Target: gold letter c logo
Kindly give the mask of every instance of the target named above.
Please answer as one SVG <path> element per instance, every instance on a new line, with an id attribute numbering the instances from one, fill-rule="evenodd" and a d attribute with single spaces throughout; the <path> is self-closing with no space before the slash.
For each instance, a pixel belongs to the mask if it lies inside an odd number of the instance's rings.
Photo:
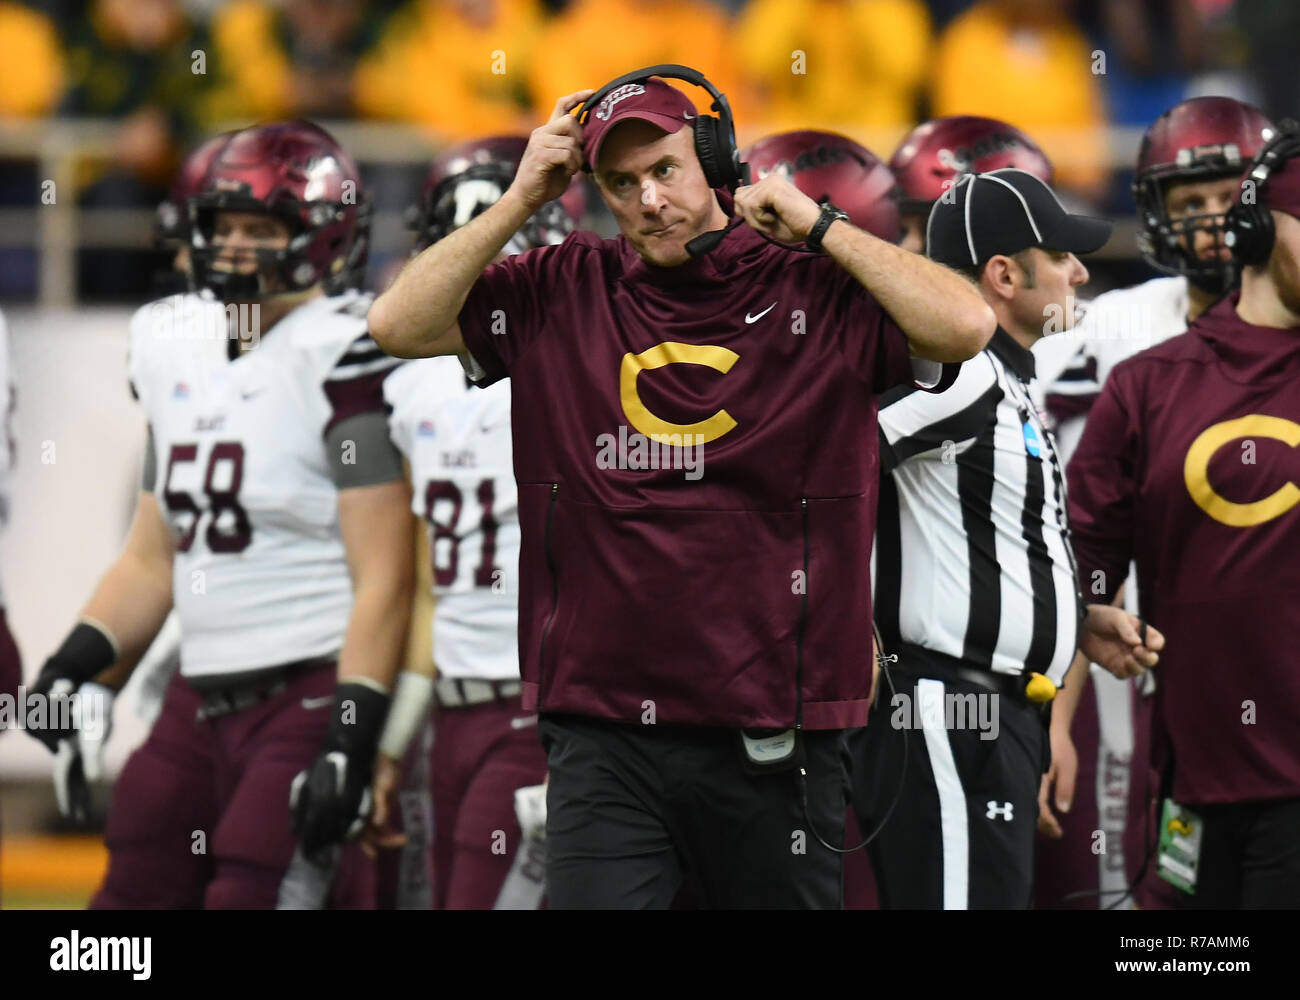
<path id="1" fill-rule="evenodd" d="M 694 345 L 676 342 L 664 342 L 638 354 L 624 354 L 620 374 L 620 398 L 623 410 L 630 424 L 646 437 L 659 443 L 681 445 L 683 441 L 709 442 L 720 438 L 736 426 L 736 422 L 723 408 L 704 420 L 689 424 L 678 424 L 666 421 L 653 414 L 640 399 L 637 387 L 637 378 L 641 371 L 657 369 L 666 365 L 680 363 L 704 365 L 725 374 L 739 358 L 738 354 L 726 348 L 710 345 Z M 686 435 L 699 435 L 699 438 L 686 438 Z"/>
<path id="2" fill-rule="evenodd" d="M 1219 448 L 1232 441 L 1245 438 L 1269 438 L 1282 441 L 1293 448 L 1300 445 L 1300 425 L 1280 417 L 1254 414 L 1213 425 L 1198 436 L 1187 451 L 1184 467 L 1185 484 L 1193 501 L 1212 518 L 1228 526 L 1247 527 L 1264 523 L 1285 513 L 1300 502 L 1300 488 L 1290 481 L 1264 499 L 1248 503 L 1234 503 L 1220 496 L 1209 482 L 1209 462 Z"/>

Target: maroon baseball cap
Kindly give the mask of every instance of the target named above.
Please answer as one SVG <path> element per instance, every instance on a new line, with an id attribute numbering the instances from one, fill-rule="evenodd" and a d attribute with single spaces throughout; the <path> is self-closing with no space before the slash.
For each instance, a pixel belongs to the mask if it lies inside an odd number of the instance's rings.
<path id="1" fill-rule="evenodd" d="M 601 144 L 614 126 L 625 120 L 633 118 L 644 120 L 662 129 L 667 133 L 674 133 L 694 119 L 697 113 L 695 105 L 682 91 L 655 77 L 624 84 L 607 93 L 588 115 L 583 128 L 583 151 L 587 169 L 594 169 Z"/>

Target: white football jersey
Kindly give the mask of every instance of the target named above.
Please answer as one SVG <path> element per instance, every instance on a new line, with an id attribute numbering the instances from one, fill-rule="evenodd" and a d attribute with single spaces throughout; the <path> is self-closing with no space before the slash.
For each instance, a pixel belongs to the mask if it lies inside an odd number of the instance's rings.
<path id="1" fill-rule="evenodd" d="M 1187 278 L 1163 276 L 1135 286 L 1104 293 L 1089 304 L 1079 328 L 1054 345 L 1045 337 L 1038 363 L 1050 366 L 1044 380 L 1047 411 L 1055 416 L 1056 436 L 1063 459 L 1068 462 L 1083 435 L 1087 412 L 1116 365 L 1146 349 L 1186 332 L 1189 295 Z M 1108 832 L 1114 847 L 1098 860 L 1098 885 L 1109 894 L 1100 898 L 1098 906 L 1128 905 L 1129 899 L 1119 900 L 1127 884 L 1127 863 L 1123 855 L 1125 825 L 1141 819 L 1127 815 L 1127 793 L 1131 776 L 1125 764 L 1133 759 L 1135 743 L 1133 688 L 1147 695 L 1153 692 L 1157 675 L 1150 671 L 1139 680 L 1119 680 L 1095 663 L 1089 666 L 1099 725 L 1096 753 L 1096 803 L 1105 810 Z M 1138 591 L 1135 567 L 1131 565 L 1125 586 L 1124 607 L 1133 614 L 1138 612 Z M 1059 349 L 1068 342 L 1074 346 L 1068 353 Z"/>
<path id="2" fill-rule="evenodd" d="M 1067 463 L 1081 437 L 1086 409 L 1100 392 L 1110 372 L 1119 363 L 1152 346 L 1186 332 L 1189 303 L 1188 283 L 1185 277 L 1162 277 L 1128 288 L 1110 291 L 1089 302 L 1081 322 L 1075 330 L 1045 338 L 1034 347 L 1044 394 L 1049 398 L 1048 411 L 1052 413 L 1051 396 L 1064 403 L 1078 402 L 1078 412 L 1068 405 L 1057 409 L 1072 414 L 1056 421 L 1055 432 L 1062 457 Z"/>
<path id="3" fill-rule="evenodd" d="M 520 543 L 516 483 L 513 471 L 509 380 L 503 380 L 486 389 L 469 387 L 457 357 L 438 357 L 408 363 L 386 380 L 383 391 L 391 408 L 390 427 L 392 439 L 410 462 L 414 513 L 428 525 L 436 599 L 433 624 L 433 656 L 441 676 L 493 680 L 518 679 L 518 566 Z"/>
<path id="4" fill-rule="evenodd" d="M 14 446 L 12 416 L 16 399 L 11 375 L 9 342 L 7 326 L 4 316 L 0 312 L 0 534 L 8 524 L 11 509 L 10 476 L 14 460 Z M 4 607 L 3 579 L 0 577 L 0 610 Z"/>
<path id="5" fill-rule="evenodd" d="M 182 674 L 189 678 L 239 672 L 339 653 L 352 605 L 352 587 L 338 520 L 338 499 L 324 436 L 336 412 L 336 401 L 400 362 L 383 354 L 367 334 L 365 317 L 370 297 L 351 292 L 309 301 L 279 321 L 254 347 L 228 360 L 223 308 L 192 295 L 171 296 L 140 309 L 132 319 L 129 368 L 132 385 L 146 412 L 154 438 L 156 461 L 155 493 L 176 537 L 173 589 L 182 635 Z M 382 396 L 374 385 L 374 409 L 382 411 Z"/>

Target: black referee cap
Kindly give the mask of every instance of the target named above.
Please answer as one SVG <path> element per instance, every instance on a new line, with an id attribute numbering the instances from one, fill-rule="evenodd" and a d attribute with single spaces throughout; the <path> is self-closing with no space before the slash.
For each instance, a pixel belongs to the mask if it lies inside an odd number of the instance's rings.
<path id="1" fill-rule="evenodd" d="M 1016 168 L 1003 168 L 986 173 L 965 175 L 934 203 L 927 224 L 927 255 L 935 261 L 954 267 L 978 267 L 997 254 L 1011 255 L 1033 247 L 1080 254 L 1098 250 L 1110 236 L 1113 224 L 1107 220 L 1069 214 L 1048 185 L 1030 173 Z"/>

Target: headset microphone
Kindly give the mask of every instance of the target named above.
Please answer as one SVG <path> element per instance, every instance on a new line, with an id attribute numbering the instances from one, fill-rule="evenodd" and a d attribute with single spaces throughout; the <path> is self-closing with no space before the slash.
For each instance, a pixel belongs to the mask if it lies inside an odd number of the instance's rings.
<path id="1" fill-rule="evenodd" d="M 691 259 L 697 259 L 710 253 L 719 245 L 730 231 L 743 220 L 738 216 L 722 229 L 706 232 L 686 242 L 685 248 Z"/>

